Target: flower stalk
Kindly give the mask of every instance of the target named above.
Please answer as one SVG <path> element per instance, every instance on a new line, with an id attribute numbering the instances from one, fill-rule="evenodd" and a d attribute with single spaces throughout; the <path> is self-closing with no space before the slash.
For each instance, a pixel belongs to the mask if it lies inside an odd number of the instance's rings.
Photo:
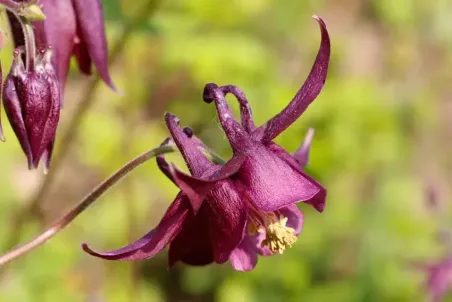
<path id="1" fill-rule="evenodd" d="M 2 256 L 0 256 L 0 267 L 26 254 L 36 248 L 42 245 L 71 223 L 74 219 L 86 209 L 95 201 L 119 181 L 127 175 L 133 170 L 158 155 L 176 151 L 175 146 L 173 145 L 167 145 L 146 152 L 140 155 L 125 165 L 107 179 L 97 186 L 94 190 L 89 193 L 73 208 L 59 219 L 49 228 L 25 244 L 8 252 Z"/>
<path id="2" fill-rule="evenodd" d="M 146 152 L 138 156 L 126 164 L 111 176 L 105 180 L 89 193 L 74 207 L 60 218 L 51 226 L 25 244 L 8 252 L 0 257 L 0 267 L 5 265 L 14 260 L 28 253 L 38 247 L 42 245 L 53 237 L 67 226 L 77 217 L 100 197 L 111 188 L 119 181 L 129 174 L 131 171 L 157 156 L 178 151 L 174 144 L 167 144 Z M 215 161 L 220 164 L 225 162 L 215 154 L 210 154 L 208 150 L 201 150 L 209 155 L 210 159 Z"/>

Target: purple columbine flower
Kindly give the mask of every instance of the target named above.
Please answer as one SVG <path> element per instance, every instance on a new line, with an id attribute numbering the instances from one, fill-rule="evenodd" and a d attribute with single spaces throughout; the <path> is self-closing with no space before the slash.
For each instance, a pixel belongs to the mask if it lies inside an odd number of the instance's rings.
<path id="1" fill-rule="evenodd" d="M 108 53 L 103 14 L 102 5 L 100 0 L 40 0 L 46 17 L 44 21 L 33 22 L 37 47 L 40 48 L 51 46 L 53 50 L 52 63 L 60 83 L 62 90 L 66 80 L 71 56 L 74 55 L 78 63 L 80 71 L 91 76 L 91 62 L 95 65 L 104 82 L 114 90 L 116 89 L 110 76 L 108 68 Z M 11 24 L 13 36 L 16 47 L 24 46 L 24 39 L 20 24 L 13 15 L 9 13 L 8 17 Z M 24 2 L 24 0 L 16 0 L 16 2 Z"/>
<path id="2" fill-rule="evenodd" d="M 29 169 L 37 168 L 39 162 L 42 157 L 44 158 L 45 172 L 49 168 L 60 111 L 60 101 L 59 84 L 52 66 L 51 61 L 52 52 L 50 48 L 40 50 L 40 52 L 30 70 L 26 70 L 22 61 L 22 54 L 20 50 L 16 49 L 14 53 L 14 58 L 10 72 L 6 78 L 3 89 L 3 104 L 10 123 L 28 160 Z"/>
<path id="3" fill-rule="evenodd" d="M 169 245 L 169 266 L 179 261 L 194 265 L 204 265 L 212 262 L 223 263 L 230 260 L 235 270 L 246 271 L 253 269 L 257 262 L 257 254 L 266 255 L 280 254 L 295 242 L 303 224 L 303 215 L 295 204 L 301 201 L 312 205 L 319 211 L 323 211 L 327 192 L 321 185 L 304 173 L 302 167 L 294 157 L 271 141 L 298 118 L 319 93 L 325 82 L 330 53 L 330 43 L 325 24 L 320 18 L 315 17 L 319 22 L 322 34 L 320 50 L 308 79 L 292 101 L 286 108 L 263 126 L 256 128 L 251 117 L 251 111 L 244 95 L 239 89 L 233 86 L 218 87 L 214 84 L 205 85 L 204 98 L 207 102 L 215 101 L 221 124 L 235 154 L 224 166 L 213 164 L 200 150 L 206 146 L 188 129 L 181 130 L 178 125 L 178 119 L 170 114 L 166 114 L 165 119 L 173 140 L 182 154 L 190 171 L 191 177 L 166 162 L 163 154 L 156 159 L 160 168 L 181 190 L 156 228 L 137 241 L 123 248 L 102 253 L 94 251 L 83 243 L 83 249 L 92 255 L 109 260 L 133 260 L 150 258 Z M 241 104 L 242 126 L 234 119 L 225 98 L 227 92 L 234 93 Z M 307 162 L 307 151 L 303 151 L 302 161 Z"/>

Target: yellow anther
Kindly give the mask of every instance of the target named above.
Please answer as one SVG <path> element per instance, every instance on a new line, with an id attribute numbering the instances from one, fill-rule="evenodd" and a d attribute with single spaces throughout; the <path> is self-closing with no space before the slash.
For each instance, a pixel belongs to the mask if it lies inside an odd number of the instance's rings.
<path id="1" fill-rule="evenodd" d="M 297 238 L 294 234 L 295 230 L 292 228 L 286 226 L 288 218 L 282 216 L 281 219 L 271 223 L 266 226 L 266 238 L 262 242 L 261 247 L 268 246 L 271 252 L 274 253 L 278 252 L 279 254 L 283 254 L 284 250 L 288 247 L 290 247 L 296 242 Z"/>

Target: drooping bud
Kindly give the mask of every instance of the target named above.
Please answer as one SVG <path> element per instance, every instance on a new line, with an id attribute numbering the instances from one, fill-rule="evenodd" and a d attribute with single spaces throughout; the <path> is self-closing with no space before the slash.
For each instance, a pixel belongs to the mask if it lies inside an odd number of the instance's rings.
<path id="1" fill-rule="evenodd" d="M 51 48 L 41 50 L 32 69 L 29 71 L 25 70 L 20 50 L 16 49 L 14 53 L 14 58 L 11 70 L 5 80 L 3 92 L 3 102 L 6 114 L 23 150 L 27 157 L 29 169 L 33 169 L 37 167 L 41 158 L 44 157 L 45 172 L 49 167 L 60 111 L 60 101 L 59 84 L 51 63 Z"/>

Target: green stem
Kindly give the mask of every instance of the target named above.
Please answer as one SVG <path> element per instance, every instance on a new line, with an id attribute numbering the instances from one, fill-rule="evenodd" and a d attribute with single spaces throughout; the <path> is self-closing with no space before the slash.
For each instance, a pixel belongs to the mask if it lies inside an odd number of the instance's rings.
<path id="1" fill-rule="evenodd" d="M 125 165 L 110 177 L 96 187 L 93 191 L 88 194 L 72 209 L 66 214 L 55 222 L 52 226 L 25 244 L 8 252 L 0 257 L 0 267 L 26 254 L 36 248 L 42 245 L 71 223 L 74 219 L 86 209 L 109 189 L 133 170 L 142 164 L 155 157 L 161 154 L 170 153 L 176 151 L 175 145 L 166 145 L 144 153 L 140 155 Z"/>

